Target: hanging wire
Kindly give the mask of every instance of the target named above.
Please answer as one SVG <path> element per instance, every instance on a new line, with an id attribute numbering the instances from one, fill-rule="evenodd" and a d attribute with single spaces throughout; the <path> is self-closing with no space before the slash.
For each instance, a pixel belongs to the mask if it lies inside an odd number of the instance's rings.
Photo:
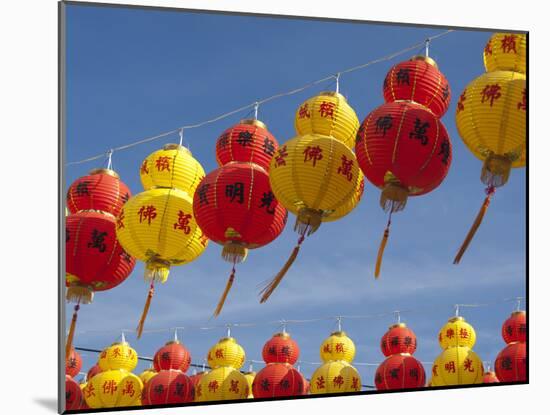
<path id="1" fill-rule="evenodd" d="M 107 164 L 107 169 L 112 169 L 112 159 L 113 149 L 110 149 L 107 154 L 107 159 L 108 157 Z"/>
<path id="2" fill-rule="evenodd" d="M 428 57 L 429 57 L 430 38 L 427 38 L 425 41 L 425 56 Z"/>
<path id="3" fill-rule="evenodd" d="M 339 93 L 339 85 L 340 73 L 337 73 L 335 76 L 336 85 L 335 90 L 336 93 Z"/>
<path id="4" fill-rule="evenodd" d="M 149 142 L 178 133 L 180 130 L 197 128 L 214 123 L 250 108 L 255 108 L 255 116 L 257 116 L 257 107 L 261 104 L 269 102 L 282 97 L 293 95 L 320 84 L 333 79 L 337 76 L 337 93 L 339 88 L 338 79 L 341 74 L 349 73 L 366 68 L 372 65 L 391 60 L 396 57 L 416 49 L 434 40 L 455 31 L 451 29 L 439 33 L 413 45 L 388 55 L 376 59 L 360 65 L 345 69 L 326 77 L 308 83 L 300 87 L 264 98 L 204 121 L 193 124 L 186 125 L 137 141 L 111 149 L 111 151 L 119 151 L 124 150 Z M 76 165 L 96 160 L 104 156 L 105 152 L 98 155 L 89 157 L 81 160 L 68 162 L 65 166 Z"/>
<path id="5" fill-rule="evenodd" d="M 256 120 L 258 119 L 258 115 L 259 103 L 257 100 L 254 104 L 254 119 Z"/>
<path id="6" fill-rule="evenodd" d="M 402 323 L 401 322 L 401 317 L 400 312 L 401 311 L 397 310 L 394 312 L 396 317 L 397 323 L 398 324 Z"/>
<path id="7" fill-rule="evenodd" d="M 182 146 L 183 145 L 184 129 L 185 128 L 180 128 L 179 131 L 179 146 Z"/>

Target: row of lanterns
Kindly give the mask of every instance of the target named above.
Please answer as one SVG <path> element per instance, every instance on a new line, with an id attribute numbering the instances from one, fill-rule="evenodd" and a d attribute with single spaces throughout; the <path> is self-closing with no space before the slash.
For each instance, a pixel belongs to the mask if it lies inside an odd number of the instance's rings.
<path id="1" fill-rule="evenodd" d="M 361 377 L 352 364 L 355 354 L 355 343 L 340 328 L 323 341 L 320 348 L 321 365 L 313 373 L 309 382 L 294 365 L 299 360 L 300 347 L 285 330 L 275 335 L 264 344 L 262 355 L 265 365 L 258 373 L 240 371 L 246 359 L 245 351 L 229 333 L 209 349 L 206 359 L 210 369 L 189 376 L 185 374 L 191 365 L 191 356 L 186 347 L 175 337 L 155 353 L 151 367 L 137 376 L 132 373 L 137 364 L 137 354 L 122 337 L 122 341 L 114 343 L 101 352 L 97 364 L 89 370 L 83 384 L 79 385 L 73 378 L 79 373 L 83 363 L 79 355 L 73 348 L 66 362 L 66 409 L 100 408 L 232 400 L 252 398 L 288 397 L 309 394 L 324 394 L 358 392 L 362 387 Z M 439 342 L 443 351 L 433 362 L 431 379 L 427 382 L 424 366 L 413 355 L 417 347 L 417 340 L 413 331 L 402 322 L 390 326 L 381 339 L 380 346 L 385 359 L 376 370 L 374 381 L 377 390 L 396 390 L 437 386 L 526 381 L 526 315 L 524 311 L 516 311 L 503 323 L 502 336 L 508 344 L 495 360 L 495 372 L 485 371 L 482 361 L 472 349 L 476 340 L 475 329 L 460 316 L 452 317 L 439 331 Z"/>

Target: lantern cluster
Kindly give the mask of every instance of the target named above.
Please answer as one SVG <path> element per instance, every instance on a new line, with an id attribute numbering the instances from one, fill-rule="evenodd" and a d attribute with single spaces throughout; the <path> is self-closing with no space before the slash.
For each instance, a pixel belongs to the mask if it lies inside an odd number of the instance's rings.
<path id="1" fill-rule="evenodd" d="M 139 339 L 142 332 L 145 319 L 148 312 L 153 294 L 155 282 L 166 282 L 171 266 L 186 264 L 194 260 L 204 252 L 208 242 L 198 225 L 193 214 L 193 196 L 196 188 L 204 174 L 203 168 L 187 148 L 176 144 L 169 144 L 151 154 L 141 163 L 140 176 L 144 191 L 126 200 L 116 220 L 116 232 L 120 242 L 128 253 L 145 263 L 145 279 L 151 283 L 147 299 L 137 330 Z"/>
<path id="2" fill-rule="evenodd" d="M 265 343 L 262 353 L 266 366 L 257 373 L 252 384 L 254 398 L 285 397 L 303 395 L 305 392 L 304 376 L 293 366 L 298 359 L 300 351 L 296 342 L 292 339 L 288 333 L 287 332 L 277 333 Z"/>
<path id="3" fill-rule="evenodd" d="M 425 371 L 422 363 L 411 355 L 416 351 L 417 344 L 417 340 L 413 331 L 407 327 L 405 323 L 399 323 L 389 327 L 388 331 L 384 335 L 381 340 L 381 348 L 382 352 L 386 358 L 377 369 L 375 375 L 375 385 L 378 390 L 387 390 L 417 388 L 424 386 L 426 381 Z"/>
<path id="4" fill-rule="evenodd" d="M 268 172 L 271 158 L 278 148 L 278 142 L 261 121 L 254 119 L 244 120 L 223 132 L 216 142 L 216 158 L 220 167 L 207 174 L 200 182 L 195 193 L 193 202 L 194 214 L 198 224 L 208 238 L 223 246 L 222 258 L 233 264 L 233 268 L 214 314 L 219 315 L 235 277 L 235 264 L 244 261 L 249 249 L 255 249 L 267 245 L 280 235 L 285 226 L 287 214 L 286 210 L 277 200 L 271 189 Z"/>
<path id="5" fill-rule="evenodd" d="M 486 197 L 478 214 L 455 258 L 454 263 L 459 263 L 482 221 L 496 188 L 504 185 L 508 180 L 512 168 L 525 167 L 527 134 L 526 123 L 527 100 L 526 79 L 526 56 L 527 40 L 525 34 L 495 33 L 488 41 L 483 54 L 485 67 L 487 72 L 475 79 L 464 89 L 457 103 L 456 116 L 457 130 L 467 148 L 479 159 L 483 162 L 481 180 L 486 186 Z"/>
<path id="6" fill-rule="evenodd" d="M 496 375 L 500 382 L 525 382 L 527 379 L 527 353 L 526 342 L 527 332 L 526 315 L 525 311 L 516 311 L 505 321 L 502 327 L 502 336 L 507 345 L 497 356 L 494 364 Z"/>
<path id="7" fill-rule="evenodd" d="M 121 210 L 122 206 L 130 197 L 130 190 L 120 179 L 117 173 L 109 169 L 94 169 L 86 176 L 80 177 L 69 186 L 67 193 L 67 211 L 71 213 L 66 218 L 66 273 L 67 301 L 76 303 L 66 345 L 66 358 L 70 352 L 80 303 L 87 304 L 92 302 L 94 292 L 108 290 L 122 283 L 131 274 L 136 260 L 126 252 L 117 240 L 116 231 L 116 217 Z"/>
<path id="8" fill-rule="evenodd" d="M 359 125 L 356 114 L 343 95 L 335 92 L 323 92 L 305 101 L 296 112 L 295 121 L 296 137 L 289 140 L 276 151 L 271 161 L 269 177 L 273 192 L 282 205 L 296 216 L 295 230 L 300 234 L 298 242 L 289 258 L 281 270 L 262 291 L 261 302 L 265 302 L 276 288 L 296 258 L 305 236 L 310 235 L 318 229 L 322 222 L 334 221 L 350 213 L 360 201 L 365 185 L 355 156 L 351 148 Z"/>
<path id="9" fill-rule="evenodd" d="M 451 141 L 444 125 L 440 120 L 448 108 L 451 95 L 449 84 L 445 77 L 439 70 L 435 61 L 427 56 L 416 56 L 407 61 L 399 63 L 390 69 L 385 78 L 383 87 L 385 103 L 374 110 L 365 118 L 358 132 L 355 147 L 358 163 L 366 177 L 370 182 L 381 190 L 380 204 L 383 210 L 390 214 L 378 252 L 375 269 L 375 278 L 380 274 L 382 259 L 389 235 L 392 214 L 404 209 L 409 196 L 418 196 L 426 194 L 438 187 L 446 176 L 452 162 L 452 148 Z"/>
<path id="10" fill-rule="evenodd" d="M 441 329 L 439 333 L 439 343 L 443 351 L 435 360 L 432 367 L 432 375 L 431 386 L 437 386 L 460 385 L 482 383 L 483 379 L 484 369 L 483 363 L 479 357 L 472 349 L 475 344 L 476 339 L 476 335 L 475 331 L 471 325 L 467 323 L 463 317 L 457 316 L 450 319 Z"/>
<path id="11" fill-rule="evenodd" d="M 351 364 L 355 356 L 355 346 L 352 340 L 342 331 L 335 331 L 322 344 L 320 350 L 320 356 L 323 363 L 311 376 L 310 387 L 311 394 L 324 394 L 333 393 L 356 392 L 361 390 L 361 379 L 359 373 Z"/>
<path id="12" fill-rule="evenodd" d="M 245 375 L 238 370 L 243 366 L 245 359 L 245 354 L 244 350 L 236 341 L 233 337 L 224 337 L 217 342 L 209 351 L 207 357 L 208 363 L 212 370 L 202 375 L 195 390 L 195 400 L 200 402 L 209 401 L 219 401 L 241 399 L 246 399 L 249 395 L 249 385 Z"/>

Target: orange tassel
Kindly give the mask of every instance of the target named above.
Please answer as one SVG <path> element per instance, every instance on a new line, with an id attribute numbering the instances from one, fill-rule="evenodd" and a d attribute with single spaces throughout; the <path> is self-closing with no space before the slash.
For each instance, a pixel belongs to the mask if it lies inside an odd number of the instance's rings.
<path id="1" fill-rule="evenodd" d="M 375 272 L 374 274 L 376 279 L 380 278 L 379 277 L 382 263 L 382 259 L 389 235 L 389 226 L 385 229 L 384 234 L 379 247 L 375 268 Z"/>
<path id="2" fill-rule="evenodd" d="M 228 294 L 233 284 L 235 276 L 235 268 L 234 266 L 226 284 L 225 289 L 220 299 L 214 312 L 213 316 L 216 317 L 219 315 L 222 309 Z"/>
<path id="3" fill-rule="evenodd" d="M 74 308 L 74 312 L 72 318 L 69 331 L 67 338 L 66 349 L 66 359 L 68 359 L 70 355 L 72 347 L 77 319 L 78 313 L 80 307 L 78 303 Z"/>
<path id="4" fill-rule="evenodd" d="M 468 233 L 457 254 L 453 262 L 454 264 L 458 264 L 473 238 L 477 231 L 482 221 L 489 206 L 491 198 L 495 191 L 494 187 L 490 186 L 486 191 L 487 195 Z"/>
<path id="5" fill-rule="evenodd" d="M 149 310 L 150 306 L 154 293 L 154 284 L 152 281 L 149 291 L 140 320 L 136 329 L 137 333 L 138 340 L 141 336 L 146 318 Z"/>

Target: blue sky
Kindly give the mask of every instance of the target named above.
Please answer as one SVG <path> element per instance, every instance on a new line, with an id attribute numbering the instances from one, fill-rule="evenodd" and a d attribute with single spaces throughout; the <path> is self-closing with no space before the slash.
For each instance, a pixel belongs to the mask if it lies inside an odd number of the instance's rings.
<path id="1" fill-rule="evenodd" d="M 440 328 L 453 313 L 454 303 L 492 303 L 486 307 L 463 309 L 461 314 L 477 329 L 478 339 L 474 349 L 484 361 L 492 361 L 504 346 L 499 329 L 512 310 L 514 303 L 500 300 L 525 295 L 526 194 L 524 169 L 514 170 L 508 184 L 495 194 L 487 216 L 459 267 L 451 263 L 483 199 L 483 186 L 479 179 L 481 164 L 465 147 L 457 134 L 454 115 L 457 100 L 464 87 L 483 72 L 482 52 L 489 32 L 457 31 L 434 41 L 429 52 L 450 82 L 452 99 L 449 111 L 442 119 L 453 142 L 453 163 L 444 184 L 428 195 L 410 199 L 404 212 L 395 215 L 380 279 L 375 282 L 372 269 L 387 217 L 378 204 L 380 191 L 368 182 L 362 202 L 352 213 L 337 222 L 325 224 L 304 243 L 300 256 L 270 300 L 260 306 L 257 285 L 273 276 L 284 262 L 298 238 L 293 231 L 294 216 L 281 236 L 268 246 L 251 252 L 246 262 L 238 267 L 236 280 L 220 318 L 209 321 L 231 268 L 220 258 L 221 248 L 212 243 L 204 254 L 189 266 L 173 267 L 167 284 L 157 287 L 145 330 L 180 326 L 207 326 L 238 322 L 262 322 L 347 315 L 375 315 L 396 310 L 414 310 L 401 315 L 418 336 L 417 358 L 430 362 L 441 352 L 436 338 Z M 67 14 L 67 161 L 79 160 L 160 132 L 208 119 L 261 98 L 298 87 L 338 71 L 396 52 L 444 30 L 439 29 L 157 11 L 68 5 Z M 117 339 L 120 329 L 132 330 L 136 326 L 148 288 L 142 277 L 144 265 L 139 262 L 131 276 L 117 288 L 97 294 L 92 305 L 81 307 L 75 345 L 101 349 Z M 362 121 L 369 112 L 383 103 L 382 82 L 390 66 L 415 54 L 408 54 L 341 77 L 340 88 Z M 293 115 L 300 102 L 322 90 L 335 88 L 332 82 L 260 106 L 259 115 L 281 144 L 294 136 Z M 368 319 L 344 319 L 343 326 L 357 346 L 356 362 L 381 362 L 379 340 L 395 317 L 389 315 Z M 186 131 L 186 141 L 207 172 L 216 168 L 214 145 L 218 134 L 247 115 L 247 111 L 202 128 Z M 113 166 L 134 194 L 141 191 L 139 164 L 148 154 L 178 137 L 170 137 L 113 154 Z M 291 324 L 287 328 L 301 347 L 301 361 L 319 361 L 319 346 L 335 327 L 335 319 L 305 324 Z M 261 360 L 261 346 L 279 327 L 273 323 L 232 329 L 232 334 L 246 350 L 248 359 Z M 211 345 L 226 333 L 222 327 L 209 330 L 180 330 L 180 336 L 191 352 L 194 363 L 201 363 Z M 145 333 L 138 342 L 131 332 L 125 335 L 140 355 L 150 356 L 174 335 L 169 332 Z M 104 161 L 100 160 L 66 168 L 67 185 Z M 373 384 L 374 367 L 357 366 L 365 384 Z M 84 371 L 94 364 L 97 356 L 83 352 Z M 308 377 L 316 367 L 303 364 L 301 369 Z M 141 362 L 136 373 L 148 366 Z"/>

